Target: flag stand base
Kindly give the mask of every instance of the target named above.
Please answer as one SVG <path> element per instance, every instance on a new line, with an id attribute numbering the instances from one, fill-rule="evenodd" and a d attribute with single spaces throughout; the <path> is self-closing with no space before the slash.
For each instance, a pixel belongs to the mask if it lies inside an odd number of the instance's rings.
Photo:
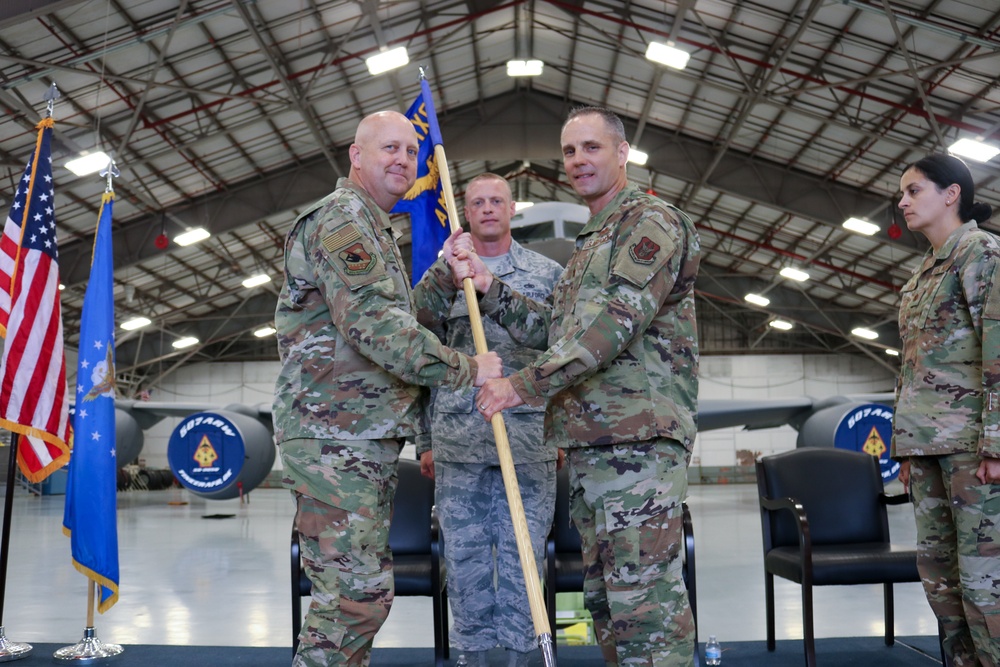
<path id="1" fill-rule="evenodd" d="M 0 662 L 4 662 L 16 660 L 27 657 L 32 652 L 33 648 L 30 644 L 11 642 L 6 638 L 4 626 L 0 626 Z"/>
<path id="2" fill-rule="evenodd" d="M 84 636 L 77 644 L 59 649 L 53 654 L 53 658 L 58 661 L 83 665 L 109 661 L 115 659 L 123 653 L 123 647 L 115 644 L 106 644 L 96 637 L 95 629 L 91 626 L 84 629 Z"/>

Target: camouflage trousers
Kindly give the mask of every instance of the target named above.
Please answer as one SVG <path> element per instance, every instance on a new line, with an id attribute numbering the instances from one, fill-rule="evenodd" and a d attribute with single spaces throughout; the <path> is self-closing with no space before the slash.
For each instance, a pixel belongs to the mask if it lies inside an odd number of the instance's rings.
<path id="1" fill-rule="evenodd" d="M 445 543 L 445 558 L 448 575 L 448 594 L 454 621 L 451 632 L 452 644 L 461 651 L 486 651 L 498 645 L 524 653 L 535 649 L 535 633 L 500 466 L 435 461 L 435 499 Z M 556 461 L 516 465 L 515 469 L 535 560 L 541 581 L 545 541 L 553 521 L 556 481 Z"/>
<path id="2" fill-rule="evenodd" d="M 385 471 L 385 479 L 366 482 L 358 477 L 350 486 L 367 497 L 374 495 L 378 500 L 362 514 L 335 507 L 294 491 L 297 503 L 296 526 L 298 530 L 303 567 L 312 584 L 311 602 L 299 638 L 299 645 L 292 667 L 325 667 L 337 665 L 368 665 L 374 637 L 388 615 L 393 598 L 392 559 L 388 544 L 391 511 L 396 485 L 395 464 Z"/>
<path id="3" fill-rule="evenodd" d="M 570 485 L 570 512 L 581 535 L 585 574 L 584 587 L 585 605 L 593 616 L 595 632 L 607 666 L 689 666 L 694 664 L 694 625 L 682 572 L 682 503 L 686 495 L 689 452 L 677 441 L 661 439 L 637 443 L 570 449 L 568 453 Z"/>
<path id="4" fill-rule="evenodd" d="M 927 598 L 945 633 L 944 646 L 955 667 L 994 666 L 1000 664 L 1000 509 L 1000 484 L 981 484 L 975 475 L 981 460 L 974 452 L 939 456 L 911 457 L 910 488 L 914 504 L 917 532 L 918 566 Z"/>

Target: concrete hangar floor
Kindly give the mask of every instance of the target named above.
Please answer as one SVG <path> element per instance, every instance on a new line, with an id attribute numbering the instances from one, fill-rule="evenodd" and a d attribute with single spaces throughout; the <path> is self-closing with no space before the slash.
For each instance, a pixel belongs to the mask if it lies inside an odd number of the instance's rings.
<path id="1" fill-rule="evenodd" d="M 98 638 L 118 644 L 273 647 L 290 646 L 289 537 L 294 508 L 289 492 L 279 489 L 256 489 L 242 505 L 238 500 L 210 501 L 177 489 L 161 491 L 131 491 L 118 493 L 120 601 L 106 613 L 95 617 Z M 691 485 L 689 496 L 696 541 L 700 641 L 714 633 L 722 643 L 765 639 L 762 559 L 756 486 L 749 484 Z M 61 531 L 64 495 L 33 496 L 19 488 L 15 495 L 4 617 L 7 638 L 20 642 L 72 644 L 80 640 L 86 619 L 86 579 L 72 567 L 69 540 Z M 883 633 L 881 586 L 819 587 L 815 590 L 816 637 L 877 637 Z M 376 647 L 433 647 L 429 598 L 399 597 L 375 642 Z M 936 626 L 919 584 L 900 584 L 896 586 L 896 636 L 936 635 Z M 802 638 L 799 586 L 777 579 L 777 639 Z M 915 531 L 911 506 L 889 507 L 890 529 L 894 541 L 913 542 Z"/>

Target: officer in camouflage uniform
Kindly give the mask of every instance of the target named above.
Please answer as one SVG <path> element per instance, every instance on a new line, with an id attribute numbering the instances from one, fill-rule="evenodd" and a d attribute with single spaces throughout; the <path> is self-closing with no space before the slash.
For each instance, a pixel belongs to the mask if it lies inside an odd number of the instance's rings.
<path id="1" fill-rule="evenodd" d="M 350 150 L 351 172 L 330 196 L 310 207 L 296 221 L 285 242 L 285 283 L 281 291 L 275 317 L 282 366 L 276 385 L 272 417 L 284 467 L 283 484 L 294 492 L 303 566 L 313 584 L 312 601 L 302 629 L 293 666 L 368 665 L 372 640 L 388 613 L 394 593 L 388 535 L 398 456 L 403 440 L 426 430 L 420 386 L 471 387 L 502 373 L 502 363 L 494 353 L 472 357 L 446 348 L 412 316 L 411 294 L 387 213 L 414 183 L 418 145 L 415 130 L 405 115 L 382 111 L 362 119 Z"/>
<path id="2" fill-rule="evenodd" d="M 974 202 L 974 185 L 968 169 L 957 157 L 934 154 L 909 166 L 901 178 L 902 197 L 899 204 L 909 229 L 924 234 L 932 246 L 903 289 L 899 318 L 902 355 L 894 417 L 893 456 L 904 460 L 900 476 L 912 493 L 917 526 L 918 566 L 927 598 L 945 632 L 944 647 L 954 666 L 1000 665 L 1000 354 L 1000 243 L 995 236 L 978 228 L 977 221 L 990 219 L 991 207 Z"/>
<path id="3" fill-rule="evenodd" d="M 585 604 L 592 614 L 605 661 L 609 665 L 692 665 L 694 658 L 693 621 L 682 575 L 682 505 L 687 489 L 686 470 L 695 436 L 698 353 L 693 290 L 701 246 L 692 221 L 677 209 L 629 184 L 625 175 L 628 147 L 620 119 L 607 109 L 588 107 L 573 111 L 563 127 L 561 138 L 565 170 L 575 189 L 590 207 L 591 218 L 576 240 L 576 249 L 547 305 L 526 299 L 500 280 L 494 280 L 467 247 L 468 238 L 455 239 L 445 251 L 458 253 L 452 267 L 457 278 L 472 274 L 478 290 L 485 293 L 480 306 L 523 344 L 549 346 L 537 361 L 505 379 L 488 381 L 479 392 L 479 404 L 486 419 L 498 410 L 522 404 L 543 405 L 547 400 L 546 441 L 566 449 L 571 483 L 571 514 L 582 536 L 585 567 Z"/>
<path id="4" fill-rule="evenodd" d="M 475 410 L 476 389 L 439 389 L 433 390 L 432 442 L 417 443 L 423 471 L 435 480 L 436 503 L 444 535 L 449 599 L 454 619 L 452 642 L 465 655 L 470 667 L 487 667 L 487 652 L 498 644 L 506 649 L 510 667 L 526 666 L 534 644 L 533 623 L 492 429 Z M 557 262 L 524 248 L 511 238 L 510 222 L 515 206 L 505 178 L 488 172 L 473 179 L 467 187 L 465 213 L 477 253 L 507 283 L 530 298 L 545 300 L 563 269 Z M 553 520 L 556 482 L 556 447 L 543 445 L 543 406 L 521 406 L 503 415 L 540 579 L 545 541 Z M 457 289 L 443 256 L 428 271 L 413 290 L 417 318 L 451 348 L 473 354 L 474 345 L 465 294 Z M 487 345 L 505 360 L 505 373 L 515 372 L 535 360 L 539 352 L 519 345 L 496 322 L 483 320 Z"/>

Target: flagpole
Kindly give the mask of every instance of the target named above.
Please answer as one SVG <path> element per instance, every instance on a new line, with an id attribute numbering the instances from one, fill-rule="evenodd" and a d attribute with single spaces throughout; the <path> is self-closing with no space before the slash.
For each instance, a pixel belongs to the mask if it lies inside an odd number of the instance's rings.
<path id="1" fill-rule="evenodd" d="M 530 610 L 538 644 L 546 667 L 555 665 L 552 635 L 524 510 L 504 419 L 501 413 L 497 411 L 491 419 L 494 436 L 522 570 L 524 576 Z M 464 278 L 463 284 L 476 353 L 484 354 L 489 351 L 474 284 L 471 278 Z M 434 148 L 436 164 L 438 168 L 448 214 L 450 230 L 454 232 L 460 228 L 450 174 L 443 145 L 437 142 Z M 436 120 L 431 97 L 428 93 L 424 99 L 430 108 L 428 117 Z M 425 85 L 425 75 L 422 66 L 420 72 L 421 84 Z"/>
<path id="2" fill-rule="evenodd" d="M 16 479 L 15 475 L 18 434 L 12 432 L 9 443 L 10 448 L 9 465 L 7 473 L 4 508 L 4 516 L 2 528 L 2 536 L 0 536 L 0 627 L 3 627 L 3 613 L 6 588 L 7 566 L 9 559 L 9 548 L 12 514 L 13 490 Z"/>
<path id="3" fill-rule="evenodd" d="M 5 635 L 5 627 L 2 620 L 6 593 L 7 565 L 10 559 L 10 535 L 12 520 L 13 500 L 18 447 L 20 438 L 17 432 L 11 432 L 10 449 L 4 504 L 4 517 L 0 537 L 0 663 L 28 657 L 33 648 L 30 644 L 9 642 Z M 47 119 L 52 119 L 54 111 L 54 105 L 60 94 L 54 81 L 43 96 L 46 103 Z M 39 137 L 43 131 L 40 124 Z"/>
<path id="4" fill-rule="evenodd" d="M 96 582 L 92 579 L 88 579 L 87 613 L 86 614 L 86 627 L 91 628 L 94 626 L 94 618 L 95 596 Z"/>
<path id="5" fill-rule="evenodd" d="M 0 536 L 0 662 L 12 661 L 26 657 L 30 654 L 33 648 L 30 644 L 11 642 L 6 638 L 4 625 L 2 621 L 5 596 L 6 591 L 7 565 L 9 561 L 9 548 L 15 479 L 15 472 L 17 464 L 16 455 L 19 437 L 17 433 L 12 432 L 9 445 L 10 452 L 6 483 L 2 532 Z"/>
<path id="6" fill-rule="evenodd" d="M 94 625 L 94 615 L 95 605 L 99 605 L 98 594 L 98 585 L 93 572 L 85 572 L 86 564 L 78 562 L 74 544 L 73 549 L 74 563 L 78 570 L 86 574 L 88 580 L 86 622 L 83 637 L 75 644 L 61 648 L 54 652 L 53 657 L 57 662 L 83 664 L 89 665 L 114 659 L 125 651 L 121 645 L 105 643 L 98 638 Z M 102 233 L 111 234 L 103 224 L 105 209 L 114 200 L 113 181 L 120 173 L 113 159 L 100 173 L 106 180 L 106 187 L 98 220 L 90 277 L 94 278 L 94 263 L 101 245 Z M 67 513 L 71 514 L 71 491 L 79 482 L 81 461 L 87 461 L 85 445 L 78 445 L 74 452 L 67 488 Z M 64 531 L 70 529 L 69 535 L 75 540 L 85 529 L 78 521 L 71 521 L 64 515 Z M 83 315 L 85 323 L 92 312 L 88 311 L 90 304 L 92 279 L 85 296 Z M 114 378 L 113 353 L 113 342 L 108 340 L 108 348 L 111 352 L 107 372 Z M 88 330 L 86 324 L 81 326 L 81 349 L 84 332 Z M 117 575 L 113 583 L 115 599 L 117 598 Z M 103 257 L 101 261 L 110 261 L 111 257 Z M 117 573 L 117 553 L 114 569 Z M 96 400 L 112 400 L 106 397 Z M 81 418 L 81 413 L 77 413 L 76 418 Z M 114 491 L 114 480 L 110 489 Z M 94 406 L 93 411 L 97 412 L 98 408 Z"/>

